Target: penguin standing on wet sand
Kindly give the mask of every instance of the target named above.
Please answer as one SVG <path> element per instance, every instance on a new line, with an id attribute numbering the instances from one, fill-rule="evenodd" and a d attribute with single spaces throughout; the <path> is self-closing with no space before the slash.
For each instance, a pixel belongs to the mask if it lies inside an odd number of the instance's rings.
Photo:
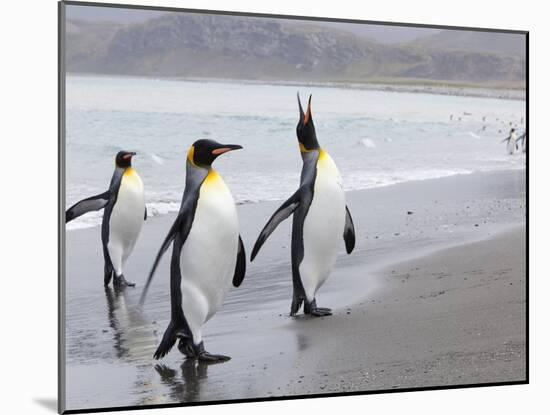
<path id="1" fill-rule="evenodd" d="M 317 306 L 315 294 L 327 279 L 334 264 L 342 238 L 344 239 L 347 253 L 351 253 L 355 244 L 355 232 L 353 222 L 345 201 L 345 196 L 342 186 L 342 181 L 338 168 L 328 153 L 319 146 L 312 118 L 310 96 L 306 113 L 304 114 L 298 95 L 300 119 L 296 130 L 303 164 L 299 189 L 279 207 L 262 230 L 253 248 L 251 260 L 255 258 L 262 245 L 279 224 L 293 214 L 291 250 L 292 258 L 293 294 L 290 315 L 295 315 L 304 302 L 304 313 L 316 316 L 325 316 L 333 314 L 330 309 Z"/>
<path id="2" fill-rule="evenodd" d="M 132 157 L 137 153 L 133 152 L 120 151 L 115 158 L 116 167 L 111 180 L 109 188 L 106 192 L 80 201 L 66 211 L 66 223 L 90 211 L 96 211 L 104 208 L 101 237 L 103 246 L 104 262 L 104 286 L 108 285 L 114 276 L 113 283 L 116 287 L 135 286 L 135 284 L 126 280 L 123 274 L 122 268 L 132 251 L 140 233 L 142 225 L 147 216 L 147 212 L 144 197 L 144 187 L 141 179 L 131 164 Z"/>
<path id="3" fill-rule="evenodd" d="M 173 242 L 170 270 L 171 309 L 171 320 L 154 355 L 155 359 L 164 358 L 179 338 L 178 349 L 188 358 L 197 358 L 201 361 L 218 362 L 229 360 L 228 356 L 209 354 L 203 347 L 201 328 L 215 313 L 221 306 L 232 282 L 236 288 L 241 284 L 245 276 L 246 262 L 244 247 L 239 232 L 237 212 L 233 196 L 221 177 L 210 165 L 220 155 L 233 150 L 241 149 L 241 145 L 221 144 L 212 140 L 198 140 L 188 150 L 186 166 L 186 182 L 180 209 L 177 217 L 161 246 L 150 273 L 139 303 L 144 303 L 149 285 L 162 256 Z"/>

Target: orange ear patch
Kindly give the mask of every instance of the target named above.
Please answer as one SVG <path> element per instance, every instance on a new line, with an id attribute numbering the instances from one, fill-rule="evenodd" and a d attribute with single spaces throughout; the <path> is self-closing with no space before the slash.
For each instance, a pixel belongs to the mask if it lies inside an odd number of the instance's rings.
<path id="1" fill-rule="evenodd" d="M 191 164 L 195 165 L 194 160 L 194 147 L 195 146 L 191 145 L 187 153 L 187 159 Z"/>

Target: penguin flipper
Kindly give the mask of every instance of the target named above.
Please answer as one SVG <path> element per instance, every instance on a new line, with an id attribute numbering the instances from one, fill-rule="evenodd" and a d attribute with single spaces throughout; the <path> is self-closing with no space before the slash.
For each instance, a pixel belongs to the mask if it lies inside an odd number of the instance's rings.
<path id="1" fill-rule="evenodd" d="M 184 243 L 191 228 L 192 218 L 190 214 L 187 214 L 187 210 L 183 209 L 178 215 L 167 235 L 158 252 L 141 295 L 139 303 L 140 307 L 144 304 L 147 293 L 153 277 L 162 257 L 176 237 L 179 233 L 181 236 L 181 243 Z"/>
<path id="2" fill-rule="evenodd" d="M 253 249 L 251 256 L 251 261 L 253 261 L 263 244 L 280 223 L 286 219 L 297 209 L 301 202 L 300 195 L 300 189 L 295 193 L 279 207 L 269 220 L 258 237 Z"/>
<path id="3" fill-rule="evenodd" d="M 345 243 L 346 251 L 349 255 L 353 251 L 355 244 L 355 231 L 353 221 L 351 215 L 347 206 L 346 207 L 346 216 L 343 236 Z"/>
<path id="4" fill-rule="evenodd" d="M 147 219 L 148 214 L 147 209 L 147 208 L 145 205 L 144 212 L 144 221 L 148 220 Z"/>
<path id="5" fill-rule="evenodd" d="M 80 201 L 75 204 L 66 211 L 66 223 L 88 212 L 100 210 L 106 206 L 110 198 L 111 192 L 109 191 L 104 192 L 104 193 L 87 198 Z"/>
<path id="6" fill-rule="evenodd" d="M 164 334 L 160 344 L 156 350 L 154 354 L 154 359 L 160 359 L 164 357 L 172 348 L 175 344 L 177 340 L 176 333 L 176 327 L 171 321 Z"/>
<path id="7" fill-rule="evenodd" d="M 234 287 L 239 287 L 244 279 L 246 270 L 246 256 L 243 242 L 239 234 L 238 248 L 237 259 L 232 283 L 233 283 Z"/>

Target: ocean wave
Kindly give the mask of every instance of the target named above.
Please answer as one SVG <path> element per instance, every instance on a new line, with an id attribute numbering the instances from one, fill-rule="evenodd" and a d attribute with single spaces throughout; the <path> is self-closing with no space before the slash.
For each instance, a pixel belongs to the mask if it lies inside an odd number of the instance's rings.
<path id="1" fill-rule="evenodd" d="M 364 147 L 369 148 L 375 148 L 376 146 L 373 140 L 368 138 L 363 138 L 362 140 L 361 138 L 361 143 Z"/>
<path id="2" fill-rule="evenodd" d="M 66 224 L 66 230 L 68 231 L 82 229 L 90 228 L 100 226 L 102 222 L 103 212 L 99 211 L 100 212 L 91 212 L 84 215 Z"/>
<path id="3" fill-rule="evenodd" d="M 365 174 L 362 172 L 347 174 L 344 181 L 344 190 L 348 191 L 369 189 L 388 186 L 411 181 L 415 181 L 433 179 L 457 175 L 470 174 L 474 172 L 472 170 L 462 169 L 434 169 L 430 170 L 406 171 L 371 174 Z"/>
<path id="4" fill-rule="evenodd" d="M 160 165 L 164 165 L 164 159 L 156 154 L 155 153 L 151 153 L 150 156 L 153 161 L 157 164 Z"/>
<path id="5" fill-rule="evenodd" d="M 450 169 L 427 169 L 429 170 L 382 172 L 348 172 L 344 174 L 344 191 L 354 191 L 389 186 L 406 182 L 433 179 L 458 175 L 470 174 L 475 171 L 486 170 Z M 265 185 L 257 186 L 255 192 L 249 187 L 231 185 L 235 197 L 235 201 L 237 205 L 283 200 L 295 191 L 295 183 L 291 180 L 281 182 L 280 178 L 274 177 L 270 178 L 264 178 Z M 146 202 L 149 217 L 162 216 L 178 212 L 180 207 L 180 201 L 176 199 L 172 191 L 164 195 L 158 194 L 148 195 L 156 200 Z M 101 226 L 103 211 L 87 214 L 72 221 L 66 225 L 66 230 L 70 231 Z M 521 168 L 520 163 L 514 164 L 512 168 Z"/>
<path id="6" fill-rule="evenodd" d="M 95 227 L 101 225 L 103 216 L 103 210 L 98 212 L 90 212 L 66 224 L 66 230 L 70 231 L 71 230 L 83 229 Z M 148 217 L 162 216 L 168 214 L 178 212 L 180 207 L 180 203 L 171 201 L 155 201 L 153 202 L 146 203 Z"/>

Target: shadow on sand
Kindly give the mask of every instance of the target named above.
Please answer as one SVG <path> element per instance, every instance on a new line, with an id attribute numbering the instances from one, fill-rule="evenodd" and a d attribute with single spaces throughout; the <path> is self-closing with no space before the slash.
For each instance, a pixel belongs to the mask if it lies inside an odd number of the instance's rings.
<path id="1" fill-rule="evenodd" d="M 55 413 L 57 413 L 58 407 L 57 399 L 53 398 L 35 398 L 34 401 L 41 406 Z"/>

